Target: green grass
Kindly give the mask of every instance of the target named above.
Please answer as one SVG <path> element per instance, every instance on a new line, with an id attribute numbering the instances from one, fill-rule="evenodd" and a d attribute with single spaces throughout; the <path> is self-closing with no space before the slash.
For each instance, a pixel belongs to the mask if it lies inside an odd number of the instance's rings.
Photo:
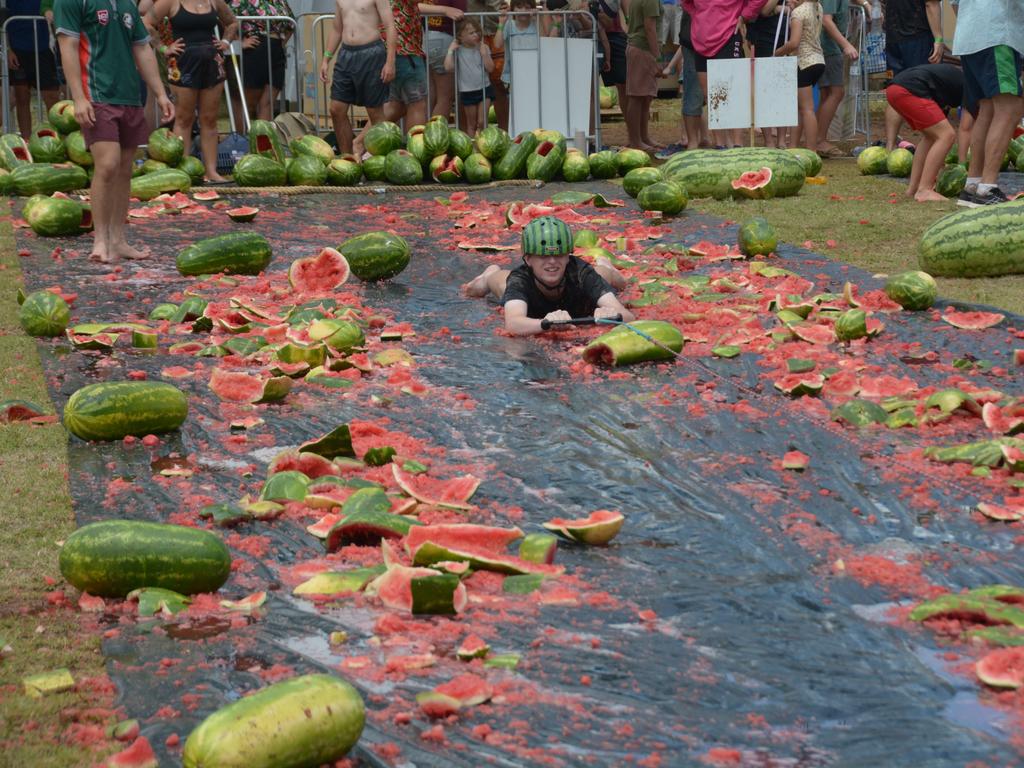
<path id="1" fill-rule="evenodd" d="M 64 768 L 68 766 L 95 765 L 105 754 L 60 741 L 69 709 L 102 706 L 93 696 L 72 692 L 33 699 L 24 695 L 21 680 L 27 675 L 67 667 L 77 679 L 102 675 L 104 671 L 98 636 L 83 635 L 76 609 L 49 607 L 46 594 L 57 587 L 45 581 L 59 578 L 58 543 L 75 528 L 67 482 L 66 435 L 59 423 L 31 426 L 25 422 L 0 426 L 0 528 L 3 532 L 0 554 L 0 647 L 9 646 L 0 664 L 0 765 Z M 16 290 L 22 281 L 9 215 L 0 221 L 0 365 L 0 399 L 27 399 L 52 412 L 34 340 L 23 334 L 17 320 Z"/>
<path id="2" fill-rule="evenodd" d="M 764 215 L 777 230 L 780 241 L 796 244 L 813 243 L 812 249 L 833 259 L 849 263 L 873 273 L 892 274 L 909 269 L 917 269 L 917 247 L 923 231 L 938 219 L 956 210 L 955 202 L 921 204 L 905 198 L 906 185 L 890 178 L 861 176 L 853 159 L 826 161 L 821 174 L 827 177 L 827 184 L 804 186 L 799 196 L 768 201 L 728 201 L 698 200 L 691 202 L 690 209 L 737 221 L 756 215 Z M 937 278 L 940 297 L 950 300 L 985 304 L 1024 315 L 1024 274 L 994 278 L 965 279 Z"/>

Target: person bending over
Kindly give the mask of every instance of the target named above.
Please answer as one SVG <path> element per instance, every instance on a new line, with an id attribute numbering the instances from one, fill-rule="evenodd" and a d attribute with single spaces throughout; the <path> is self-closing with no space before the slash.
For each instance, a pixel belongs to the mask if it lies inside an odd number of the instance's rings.
<path id="1" fill-rule="evenodd" d="M 573 237 L 569 226 L 556 216 L 544 216 L 531 221 L 522 231 L 522 264 L 511 271 L 492 265 L 462 288 L 467 295 L 479 298 L 492 294 L 499 299 L 504 307 L 506 330 L 519 335 L 537 334 L 544 330 L 540 321 L 564 322 L 576 317 L 609 318 L 619 316 L 625 323 L 634 320 L 635 316 L 619 302 L 614 291 L 625 286 L 625 279 L 606 258 L 599 257 L 594 267 L 573 254 Z"/>

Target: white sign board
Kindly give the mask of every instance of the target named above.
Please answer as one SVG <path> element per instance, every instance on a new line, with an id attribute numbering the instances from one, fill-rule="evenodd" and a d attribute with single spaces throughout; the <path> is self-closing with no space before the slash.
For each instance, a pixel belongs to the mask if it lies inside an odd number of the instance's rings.
<path id="1" fill-rule="evenodd" d="M 539 38 L 539 48 L 519 48 L 507 54 L 506 67 L 511 64 L 510 79 L 510 116 L 509 133 L 513 136 L 521 132 L 541 128 L 558 130 L 570 141 L 579 130 L 589 135 L 591 103 L 593 86 L 594 48 L 592 39 Z"/>
<path id="2" fill-rule="evenodd" d="M 708 120 L 710 129 L 746 129 L 753 126 L 760 128 L 798 125 L 797 94 L 797 61 L 795 57 L 755 58 L 753 68 L 750 59 L 708 60 L 707 80 Z M 755 91 L 751 99 L 751 88 Z"/>

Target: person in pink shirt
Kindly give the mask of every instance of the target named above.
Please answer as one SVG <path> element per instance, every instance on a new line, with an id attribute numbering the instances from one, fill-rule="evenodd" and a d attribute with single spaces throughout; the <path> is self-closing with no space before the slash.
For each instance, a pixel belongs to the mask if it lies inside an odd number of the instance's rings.
<path id="1" fill-rule="evenodd" d="M 707 60 L 712 59 L 733 59 L 744 58 L 741 20 L 754 21 L 767 0 L 682 0 L 683 9 L 692 17 L 691 34 L 699 81 L 706 101 L 707 95 Z M 727 142 L 733 146 L 739 146 L 742 142 L 742 132 L 737 130 L 723 132 Z"/>

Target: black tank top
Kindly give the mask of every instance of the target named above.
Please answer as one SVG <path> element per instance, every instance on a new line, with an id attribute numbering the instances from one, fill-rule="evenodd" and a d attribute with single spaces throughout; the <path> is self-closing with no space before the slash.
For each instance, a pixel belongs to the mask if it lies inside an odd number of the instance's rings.
<path id="1" fill-rule="evenodd" d="M 214 36 L 214 29 L 218 21 L 218 14 L 211 8 L 210 12 L 197 14 L 189 11 L 182 5 L 174 16 L 170 20 L 171 28 L 174 39 L 182 39 L 186 45 L 201 44 L 212 44 Z"/>

